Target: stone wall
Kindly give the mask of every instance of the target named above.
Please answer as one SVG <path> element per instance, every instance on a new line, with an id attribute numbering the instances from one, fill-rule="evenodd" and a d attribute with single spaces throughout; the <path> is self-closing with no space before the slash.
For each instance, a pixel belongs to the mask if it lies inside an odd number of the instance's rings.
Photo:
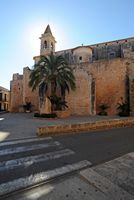
<path id="1" fill-rule="evenodd" d="M 126 61 L 125 59 L 112 59 L 114 60 L 102 61 L 94 62 L 91 64 L 86 63 L 80 64 L 76 66 L 71 66 L 76 69 L 75 73 L 76 79 L 76 84 L 77 86 L 76 91 L 71 91 L 67 97 L 66 99 L 68 103 L 71 114 L 84 115 L 89 115 L 98 114 L 100 110 L 99 106 L 102 104 L 106 104 L 110 107 L 107 110 L 107 111 L 109 115 L 113 115 L 117 114 L 117 105 L 121 100 L 121 98 L 126 99 L 126 76 L 127 72 Z M 94 80 L 94 95 L 92 89 L 92 84 Z"/>
<path id="2" fill-rule="evenodd" d="M 117 58 L 127 58 L 134 59 L 134 38 L 128 38 L 126 39 L 118 40 L 114 41 L 106 42 L 93 45 L 84 46 L 80 46 L 75 48 L 70 49 L 56 52 L 57 55 L 63 55 L 67 60 L 69 64 L 76 64 L 84 62 L 89 62 L 100 60 L 109 60 Z M 80 57 L 82 57 L 82 60 L 79 60 Z"/>
<path id="3" fill-rule="evenodd" d="M 80 46 L 82 47 L 78 47 L 74 49 L 73 49 L 72 53 L 73 51 L 73 59 L 75 64 L 81 63 L 84 62 L 92 62 L 92 49 L 90 47 Z"/>
<path id="4" fill-rule="evenodd" d="M 92 63 L 84 63 L 71 66 L 75 68 L 76 86 L 76 91 L 70 91 L 70 93 L 66 95 L 66 100 L 70 111 L 72 115 L 92 115 L 98 113 L 100 111 L 99 106 L 102 104 L 107 104 L 109 107 L 107 111 L 109 115 L 113 115 L 117 114 L 117 105 L 121 100 L 122 97 L 125 101 L 127 95 L 126 92 L 126 78 L 127 73 L 131 73 L 133 66 L 129 67 L 129 71 L 127 62 L 131 60 L 129 60 L 119 58 L 117 59 L 97 61 Z M 29 88 L 28 84 L 29 80 L 29 76 L 31 71 L 28 67 L 23 70 L 23 76 L 14 76 L 13 80 L 11 83 L 11 110 L 16 112 L 20 111 L 20 105 L 24 105 L 27 100 L 31 102 L 33 106 L 34 104 L 33 110 L 38 110 L 39 106 L 38 90 L 32 92 L 31 88 Z"/>
<path id="5" fill-rule="evenodd" d="M 133 116 L 134 116 L 134 75 L 130 75 L 129 77 L 129 81 L 130 95 L 130 115 Z"/>
<path id="6" fill-rule="evenodd" d="M 66 98 L 67 104 L 72 115 L 91 115 L 91 76 L 90 76 L 82 69 L 79 68 L 74 71 L 74 72 L 76 80 L 76 90 L 74 91 L 70 91 L 70 93 L 66 95 Z"/>
<path id="7" fill-rule="evenodd" d="M 10 111 L 13 112 L 18 112 L 22 110 L 23 100 L 23 76 L 18 74 L 19 73 L 13 75 L 13 79 L 10 84 L 11 90 L 11 94 L 10 107 Z"/>
<path id="8" fill-rule="evenodd" d="M 28 67 L 27 67 L 23 69 L 23 104 L 26 104 L 26 102 L 31 102 L 32 106 L 33 104 L 32 110 L 34 111 L 38 111 L 39 109 L 39 102 L 38 89 L 34 91 L 31 90 L 33 89 L 29 87 L 29 78 L 31 71 Z"/>
<path id="9" fill-rule="evenodd" d="M 39 103 L 38 94 L 38 90 L 34 91 L 30 88 L 28 84 L 29 82 L 29 76 L 31 72 L 31 70 L 27 67 L 23 69 L 23 75 L 19 75 L 18 73 L 13 75 L 13 79 L 10 84 L 11 86 L 11 96 L 10 111 L 13 112 L 24 112 L 23 105 L 27 104 L 25 103 L 30 101 L 33 106 L 32 108 L 33 112 L 34 110 L 38 111 L 39 109 Z"/>
<path id="10" fill-rule="evenodd" d="M 97 113 L 100 111 L 99 106 L 102 104 L 107 104 L 109 107 L 109 109 L 107 109 L 109 115 L 113 115 L 117 113 L 117 103 L 120 102 L 121 98 L 126 99 L 126 63 L 125 59 L 114 59 L 112 60 L 95 62 L 91 65 L 88 65 L 88 69 L 87 67 L 88 72 L 92 74 L 95 79 L 96 85 L 96 111 Z"/>
<path id="11" fill-rule="evenodd" d="M 134 118 L 132 117 L 128 117 L 130 118 L 118 119 L 112 119 L 99 121 L 93 122 L 78 123 L 74 124 L 59 125 L 55 125 L 40 127 L 37 128 L 37 135 L 40 136 L 47 136 L 45 137 L 57 135 L 70 134 L 76 134 L 80 132 L 80 133 L 84 132 L 89 133 L 91 131 L 101 130 L 113 128 L 128 127 L 134 126 Z M 109 133 L 108 131 L 107 133 Z"/>
<path id="12" fill-rule="evenodd" d="M 134 38 L 129 38 L 125 39 L 119 40 L 108 42 L 102 43 L 94 45 L 91 45 L 92 50 L 93 52 L 93 56 L 92 60 L 94 61 L 95 60 L 107 59 L 122 58 L 132 58 L 133 60 L 134 56 Z"/>

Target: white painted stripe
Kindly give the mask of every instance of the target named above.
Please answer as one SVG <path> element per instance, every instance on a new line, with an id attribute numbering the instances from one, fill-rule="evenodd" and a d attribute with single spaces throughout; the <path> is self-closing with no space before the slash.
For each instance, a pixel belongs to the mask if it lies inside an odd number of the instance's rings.
<path id="1" fill-rule="evenodd" d="M 0 156 L 4 155 L 8 155 L 16 153 L 24 152 L 33 150 L 46 148 L 55 146 L 59 146 L 60 144 L 60 143 L 56 141 L 52 141 L 54 142 L 51 142 L 43 144 L 37 144 L 30 146 L 15 147 L 10 148 L 6 149 L 0 150 Z"/>
<path id="2" fill-rule="evenodd" d="M 0 171 L 9 170 L 13 169 L 20 166 L 23 167 L 28 167 L 33 164 L 35 163 L 42 162 L 46 161 L 60 158 L 64 156 L 68 156 L 76 153 L 69 149 L 65 149 L 63 150 L 62 150 L 51 152 L 44 154 L 37 155 L 33 156 L 26 157 L 13 160 L 11 160 L 0 162 Z"/>
<path id="3" fill-rule="evenodd" d="M 58 176 L 78 170 L 79 170 L 85 167 L 91 166 L 91 162 L 87 161 L 88 160 L 84 160 L 73 164 L 64 166 L 59 168 L 57 168 L 53 170 L 49 170 L 45 172 L 41 172 L 33 175 L 31 175 L 27 177 L 16 179 L 12 181 L 5 183 L 1 184 L 0 187 L 0 194 L 1 196 L 15 191 L 21 189 L 32 186 L 33 185 L 38 184 L 42 182 L 47 181 L 50 179 L 54 178 Z"/>
<path id="4" fill-rule="evenodd" d="M 128 153 L 127 155 L 133 158 L 134 158 L 134 152 L 130 152 L 132 153 Z"/>
<path id="5" fill-rule="evenodd" d="M 37 141 L 41 141 L 50 140 L 53 138 L 51 137 L 48 137 L 44 138 L 28 138 L 16 140 L 10 141 L 1 142 L 0 145 L 0 147 L 8 145 L 12 145 L 16 144 L 27 143 Z"/>

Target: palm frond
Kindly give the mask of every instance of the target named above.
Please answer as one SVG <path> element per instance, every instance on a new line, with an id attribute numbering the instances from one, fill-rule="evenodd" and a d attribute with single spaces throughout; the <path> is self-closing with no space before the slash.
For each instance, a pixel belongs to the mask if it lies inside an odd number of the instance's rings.
<path id="1" fill-rule="evenodd" d="M 54 90 L 50 92 L 53 92 L 56 91 L 56 88 L 59 87 L 61 91 L 61 95 L 64 96 L 66 91 L 69 92 L 71 88 L 71 90 L 75 90 L 76 87 L 75 82 L 75 77 L 73 73 L 73 69 L 70 67 L 65 59 L 62 55 L 59 55 L 57 56 L 52 53 L 51 55 L 47 56 L 40 56 L 40 60 L 35 64 L 31 73 L 30 76 L 29 86 L 33 88 L 31 89 L 34 90 L 38 87 L 39 87 L 39 92 L 40 100 L 42 100 L 43 101 L 49 87 L 50 86 L 53 84 L 53 85 L 54 86 L 50 88 Z"/>

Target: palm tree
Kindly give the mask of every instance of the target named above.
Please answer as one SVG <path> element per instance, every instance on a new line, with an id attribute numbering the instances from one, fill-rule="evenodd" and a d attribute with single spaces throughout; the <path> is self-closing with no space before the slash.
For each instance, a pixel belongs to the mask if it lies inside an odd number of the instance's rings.
<path id="1" fill-rule="evenodd" d="M 76 87 L 75 83 L 75 79 L 72 68 L 70 67 L 69 66 L 63 56 L 59 55 L 60 56 L 57 56 L 52 53 L 48 56 L 41 56 L 40 60 L 36 65 L 35 63 L 34 68 L 30 75 L 30 77 L 29 86 L 33 88 L 31 89 L 34 90 L 38 87 L 39 87 L 39 92 L 40 102 L 42 103 L 47 94 L 47 93 L 50 88 L 50 95 L 56 95 L 57 89 L 60 89 L 61 95 L 63 97 L 65 96 L 65 92 L 67 91 L 74 90 Z M 52 111 L 54 109 L 52 104 Z"/>

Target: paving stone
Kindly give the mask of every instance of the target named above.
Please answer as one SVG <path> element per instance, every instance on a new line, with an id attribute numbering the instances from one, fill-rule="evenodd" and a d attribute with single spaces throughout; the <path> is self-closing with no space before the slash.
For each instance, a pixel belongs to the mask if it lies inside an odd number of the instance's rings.
<path id="1" fill-rule="evenodd" d="M 15 199 L 22 200 L 30 200 L 28 199 L 37 200 L 60 200 L 109 200 L 105 195 L 105 194 L 96 188 L 92 185 L 90 185 L 82 180 L 81 179 L 80 177 L 74 176 L 72 177 L 71 177 L 66 180 L 61 180 L 55 183 L 45 185 L 34 189 L 35 190 L 28 191 L 24 194 L 19 195 L 11 198 L 13 199 L 11 200 L 17 200 Z"/>
<path id="2" fill-rule="evenodd" d="M 124 185 L 124 183 L 128 183 L 128 180 L 133 182 L 134 178 L 134 170 L 131 169 L 134 169 L 134 156 L 133 158 L 134 153 L 130 153 L 132 154 L 128 154 L 113 160 L 105 163 L 101 165 L 94 167 L 94 170 L 101 175 L 107 178 L 114 183 L 119 185 L 120 186 Z"/>
<path id="3" fill-rule="evenodd" d="M 134 197 L 134 196 L 131 195 L 125 191 L 117 185 L 111 182 L 111 181 L 104 177 L 99 174 L 92 169 L 88 168 L 89 169 L 83 170 L 80 172 L 81 176 L 85 178 L 89 183 L 89 184 L 94 185 L 95 189 L 96 188 L 105 194 L 108 198 L 108 199 L 113 200 L 132 200 Z"/>

